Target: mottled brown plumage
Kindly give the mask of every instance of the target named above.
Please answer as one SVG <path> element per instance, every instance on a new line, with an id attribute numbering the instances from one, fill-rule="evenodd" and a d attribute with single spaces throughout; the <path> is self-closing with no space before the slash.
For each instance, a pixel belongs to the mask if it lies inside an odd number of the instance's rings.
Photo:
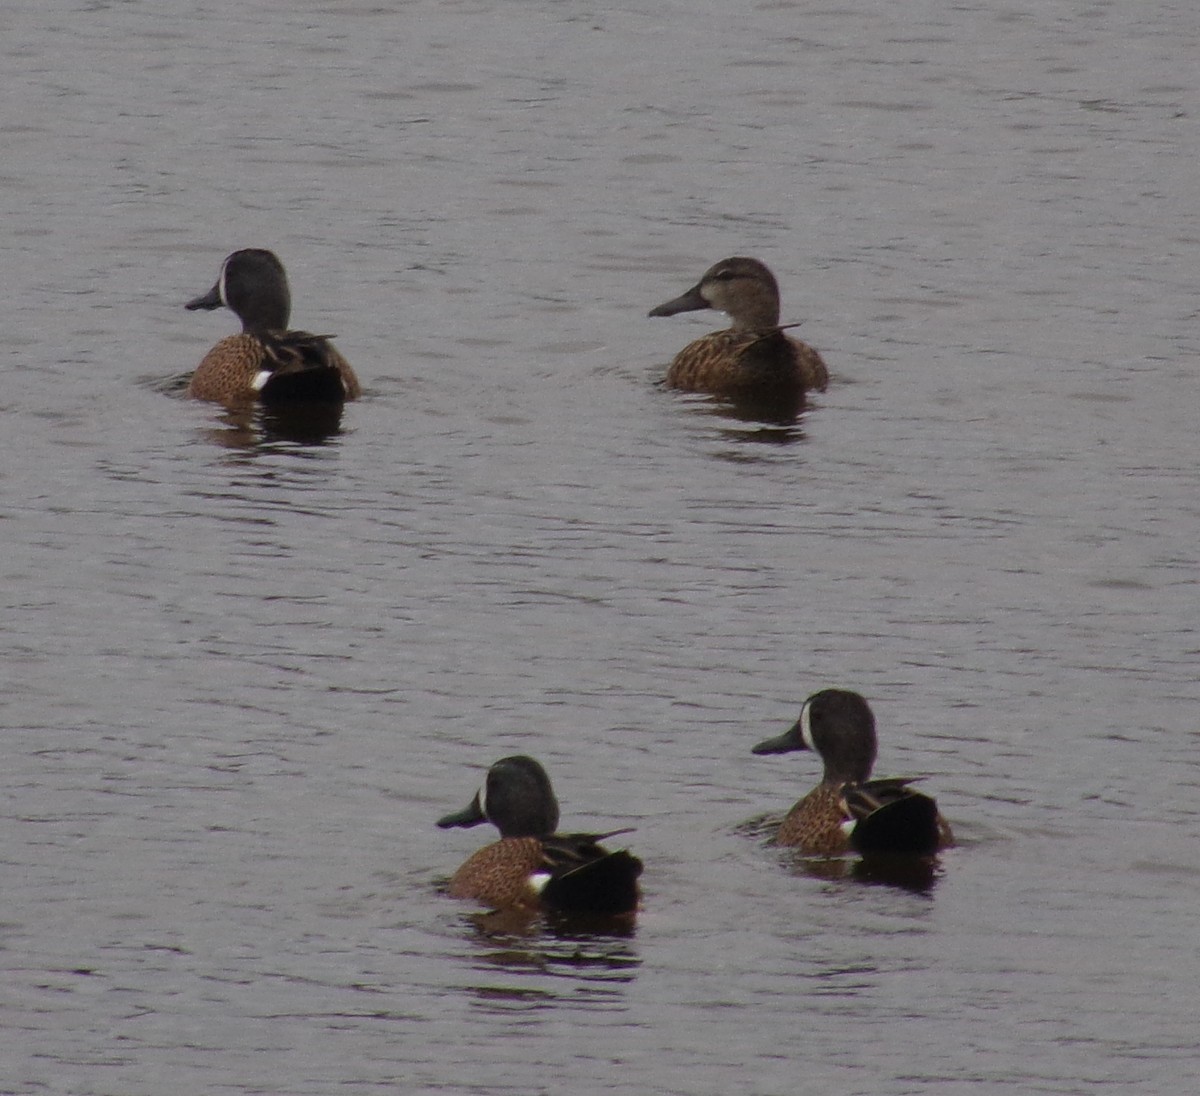
<path id="1" fill-rule="evenodd" d="M 186 391 L 189 397 L 235 406 L 260 398 L 267 402 L 286 399 L 342 400 L 358 398 L 362 391 L 350 365 L 326 337 L 311 335 L 305 332 L 277 332 L 243 333 L 223 338 L 207 353 L 193 375 Z M 266 370 L 271 376 L 260 393 L 253 386 L 254 380 Z M 279 388 L 288 389 L 276 396 Z"/>
<path id="2" fill-rule="evenodd" d="M 843 826 L 851 818 L 840 786 L 821 783 L 794 805 L 783 820 L 775 836 L 775 842 L 781 845 L 798 847 L 809 855 L 838 855 L 850 851 L 849 838 Z"/>
<path id="3" fill-rule="evenodd" d="M 602 834 L 555 834 L 559 816 L 558 805 L 546 772 L 535 759 L 516 755 L 496 762 L 489 770 L 484 786 L 465 809 L 439 819 L 440 828 L 470 827 L 489 820 L 500 830 L 502 839 L 477 851 L 456 871 L 448 887 L 451 897 L 475 900 L 498 909 L 543 910 L 577 914 L 624 915 L 635 913 L 639 899 L 637 880 L 642 870 L 641 861 L 624 850 L 608 851 L 599 842 L 626 830 Z"/>
<path id="4" fill-rule="evenodd" d="M 636 877 L 641 873 L 641 863 L 625 850 L 611 852 L 598 843 L 606 835 L 566 834 L 540 837 L 506 837 L 475 852 L 456 872 L 449 883 L 449 894 L 454 898 L 472 899 L 495 908 L 513 908 L 534 911 L 545 908 L 568 912 L 621 914 L 634 912 L 637 905 Z"/>
<path id="5" fill-rule="evenodd" d="M 448 892 L 454 898 L 475 900 L 495 908 L 520 908 L 537 909 L 540 905 L 540 891 L 531 882 L 533 875 L 543 869 L 542 840 L 536 837 L 511 837 L 504 838 L 475 852 L 460 867 L 451 879 Z"/>
<path id="6" fill-rule="evenodd" d="M 185 305 L 190 310 L 229 307 L 242 320 L 243 333 L 222 339 L 208 352 L 192 376 L 187 391 L 188 396 L 236 407 L 259 400 L 269 404 L 292 402 L 338 402 L 361 395 L 359 382 L 348 362 L 333 346 L 328 336 L 286 330 L 290 313 L 290 294 L 283 266 L 273 253 L 259 249 L 247 249 L 232 253 L 224 262 L 217 282 L 209 292 Z"/>
<path id="7" fill-rule="evenodd" d="M 648 315 L 662 317 L 709 307 L 729 314 L 733 326 L 697 339 L 677 354 L 665 378 L 671 387 L 733 397 L 794 396 L 809 390 L 825 390 L 829 373 L 819 353 L 807 344 L 786 335 L 779 323 L 780 305 L 778 285 L 771 271 L 756 259 L 736 256 L 713 265 L 690 291 L 655 308 Z"/>
<path id="8" fill-rule="evenodd" d="M 952 833 L 932 798 L 909 787 L 914 778 L 868 779 L 877 753 L 874 717 L 864 698 L 847 690 L 826 689 L 807 699 L 798 720 L 786 733 L 753 747 L 757 755 L 807 749 L 815 750 L 825 763 L 822 781 L 790 809 L 775 837 L 776 844 L 795 847 L 807 855 L 840 855 L 848 852 L 929 855 L 954 843 Z"/>

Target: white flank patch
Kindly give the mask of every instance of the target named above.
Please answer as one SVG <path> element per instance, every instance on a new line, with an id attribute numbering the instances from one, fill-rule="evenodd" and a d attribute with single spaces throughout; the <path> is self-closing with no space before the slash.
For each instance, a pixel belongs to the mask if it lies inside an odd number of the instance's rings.
<path id="1" fill-rule="evenodd" d="M 857 820 L 852 818 L 843 821 L 841 828 L 845 836 L 849 838 L 853 832 L 857 824 Z"/>
<path id="2" fill-rule="evenodd" d="M 540 894 L 544 889 L 552 877 L 550 873 L 542 872 L 533 872 L 529 878 L 529 885 L 535 892 Z"/>
<path id="3" fill-rule="evenodd" d="M 817 751 L 812 739 L 810 709 L 812 703 L 811 698 L 806 700 L 802 708 L 799 721 L 801 734 L 801 740 L 805 746 L 811 750 Z"/>
<path id="4" fill-rule="evenodd" d="M 266 385 L 272 377 L 272 371 L 268 370 L 262 370 L 256 374 L 251 383 L 251 388 L 255 391 L 261 391 Z"/>

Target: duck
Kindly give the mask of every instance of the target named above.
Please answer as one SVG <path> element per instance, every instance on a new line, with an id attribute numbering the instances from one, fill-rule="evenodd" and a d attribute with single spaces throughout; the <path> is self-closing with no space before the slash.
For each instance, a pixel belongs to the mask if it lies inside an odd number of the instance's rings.
<path id="1" fill-rule="evenodd" d="M 361 386 L 351 366 L 330 341 L 333 337 L 288 329 L 291 306 L 286 272 L 279 258 L 269 250 L 253 248 L 235 251 L 224 259 L 217 281 L 210 291 L 186 303 L 185 308 L 190 311 L 229 308 L 242 320 L 242 333 L 223 338 L 209 350 L 194 372 L 186 389 L 189 397 L 219 403 L 231 408 L 258 402 L 275 405 L 298 402 L 339 403 L 359 397 Z"/>
<path id="2" fill-rule="evenodd" d="M 489 767 L 484 784 L 465 809 L 443 816 L 436 824 L 442 828 L 468 828 L 488 821 L 498 829 L 501 839 L 473 853 L 454 874 L 447 888 L 451 897 L 474 900 L 496 909 L 628 917 L 636 912 L 640 899 L 638 880 L 644 864 L 626 850 L 608 851 L 600 842 L 630 830 L 621 829 L 602 834 L 558 833 L 559 805 L 544 767 L 532 757 L 519 755 L 502 758 Z"/>
<path id="3" fill-rule="evenodd" d="M 702 276 L 699 282 L 685 293 L 650 310 L 651 318 L 710 308 L 727 313 L 733 323 L 730 328 L 705 335 L 686 346 L 674 357 L 666 376 L 666 385 L 677 389 L 730 397 L 796 397 L 808 390 L 825 391 L 829 372 L 820 354 L 813 347 L 784 333 L 789 325 L 780 326 L 780 297 L 777 279 L 765 263 L 750 257 L 731 257 L 714 264 Z"/>
<path id="4" fill-rule="evenodd" d="M 822 760 L 825 769 L 820 783 L 789 810 L 773 839 L 777 845 L 793 847 L 808 856 L 837 856 L 855 852 L 864 856 L 883 854 L 931 856 L 953 844 L 953 833 L 933 798 L 911 787 L 917 777 L 870 778 L 877 751 L 875 719 L 868 702 L 857 691 L 827 687 L 806 699 L 796 723 L 781 735 L 756 744 L 752 752 L 757 755 L 776 754 L 799 750 L 813 750 Z"/>

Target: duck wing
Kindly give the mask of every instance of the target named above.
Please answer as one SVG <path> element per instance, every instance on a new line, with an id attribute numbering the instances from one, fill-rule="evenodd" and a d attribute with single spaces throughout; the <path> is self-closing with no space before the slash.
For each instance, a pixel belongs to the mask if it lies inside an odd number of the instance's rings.
<path id="1" fill-rule="evenodd" d="M 887 778 L 847 786 L 843 791 L 848 814 L 857 821 L 850 834 L 851 845 L 861 854 L 891 854 L 925 856 L 935 854 L 942 841 L 940 818 L 936 802 L 933 798 L 910 787 L 916 778 Z"/>
<path id="2" fill-rule="evenodd" d="M 642 862 L 626 850 L 608 851 L 599 842 L 629 830 L 618 830 L 603 834 L 555 834 L 542 839 L 543 862 L 549 877 L 541 893 L 542 900 L 547 906 L 565 912 L 611 915 L 631 913 L 637 909 L 640 895 L 637 881 L 643 870 Z"/>

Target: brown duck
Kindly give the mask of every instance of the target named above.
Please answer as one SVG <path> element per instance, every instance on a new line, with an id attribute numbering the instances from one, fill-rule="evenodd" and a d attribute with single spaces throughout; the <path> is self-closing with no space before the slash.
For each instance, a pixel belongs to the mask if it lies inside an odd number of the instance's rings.
<path id="1" fill-rule="evenodd" d="M 732 397 L 794 397 L 808 390 L 825 390 L 829 373 L 818 351 L 805 343 L 787 336 L 780 324 L 780 301 L 778 284 L 772 272 L 760 261 L 746 257 L 733 257 L 714 264 L 691 290 L 654 308 L 648 315 L 654 317 L 710 308 L 726 312 L 732 321 L 730 329 L 711 333 L 691 343 L 676 355 L 667 373 L 667 382 L 671 387 Z"/>
<path id="2" fill-rule="evenodd" d="M 849 852 L 927 856 L 953 844 L 953 836 L 934 799 L 910 787 L 915 778 L 868 779 L 876 757 L 877 742 L 874 717 L 864 697 L 849 690 L 825 689 L 808 698 L 796 723 L 782 735 L 755 745 L 754 754 L 773 754 L 805 749 L 815 751 L 825 764 L 822 781 L 790 809 L 775 837 L 776 844 L 797 847 L 807 855 L 834 856 Z"/>
<path id="3" fill-rule="evenodd" d="M 637 882 L 643 863 L 626 850 L 608 851 L 599 842 L 627 831 L 619 830 L 604 834 L 558 834 L 559 806 L 544 768 L 532 757 L 514 756 L 499 760 L 489 769 L 484 786 L 465 809 L 439 819 L 438 827 L 471 827 L 488 820 L 498 828 L 502 839 L 477 851 L 456 871 L 449 884 L 451 897 L 473 899 L 494 908 L 608 916 L 632 915 L 640 902 Z"/>
<path id="4" fill-rule="evenodd" d="M 331 337 L 287 329 L 290 313 L 290 293 L 282 262 L 269 250 L 244 248 L 226 257 L 214 288 L 186 304 L 188 310 L 228 308 L 242 320 L 243 332 L 220 340 L 206 355 L 192 376 L 186 394 L 235 408 L 257 401 L 272 405 L 294 402 L 337 403 L 360 396 L 361 389 L 354 371 L 330 341 Z"/>

